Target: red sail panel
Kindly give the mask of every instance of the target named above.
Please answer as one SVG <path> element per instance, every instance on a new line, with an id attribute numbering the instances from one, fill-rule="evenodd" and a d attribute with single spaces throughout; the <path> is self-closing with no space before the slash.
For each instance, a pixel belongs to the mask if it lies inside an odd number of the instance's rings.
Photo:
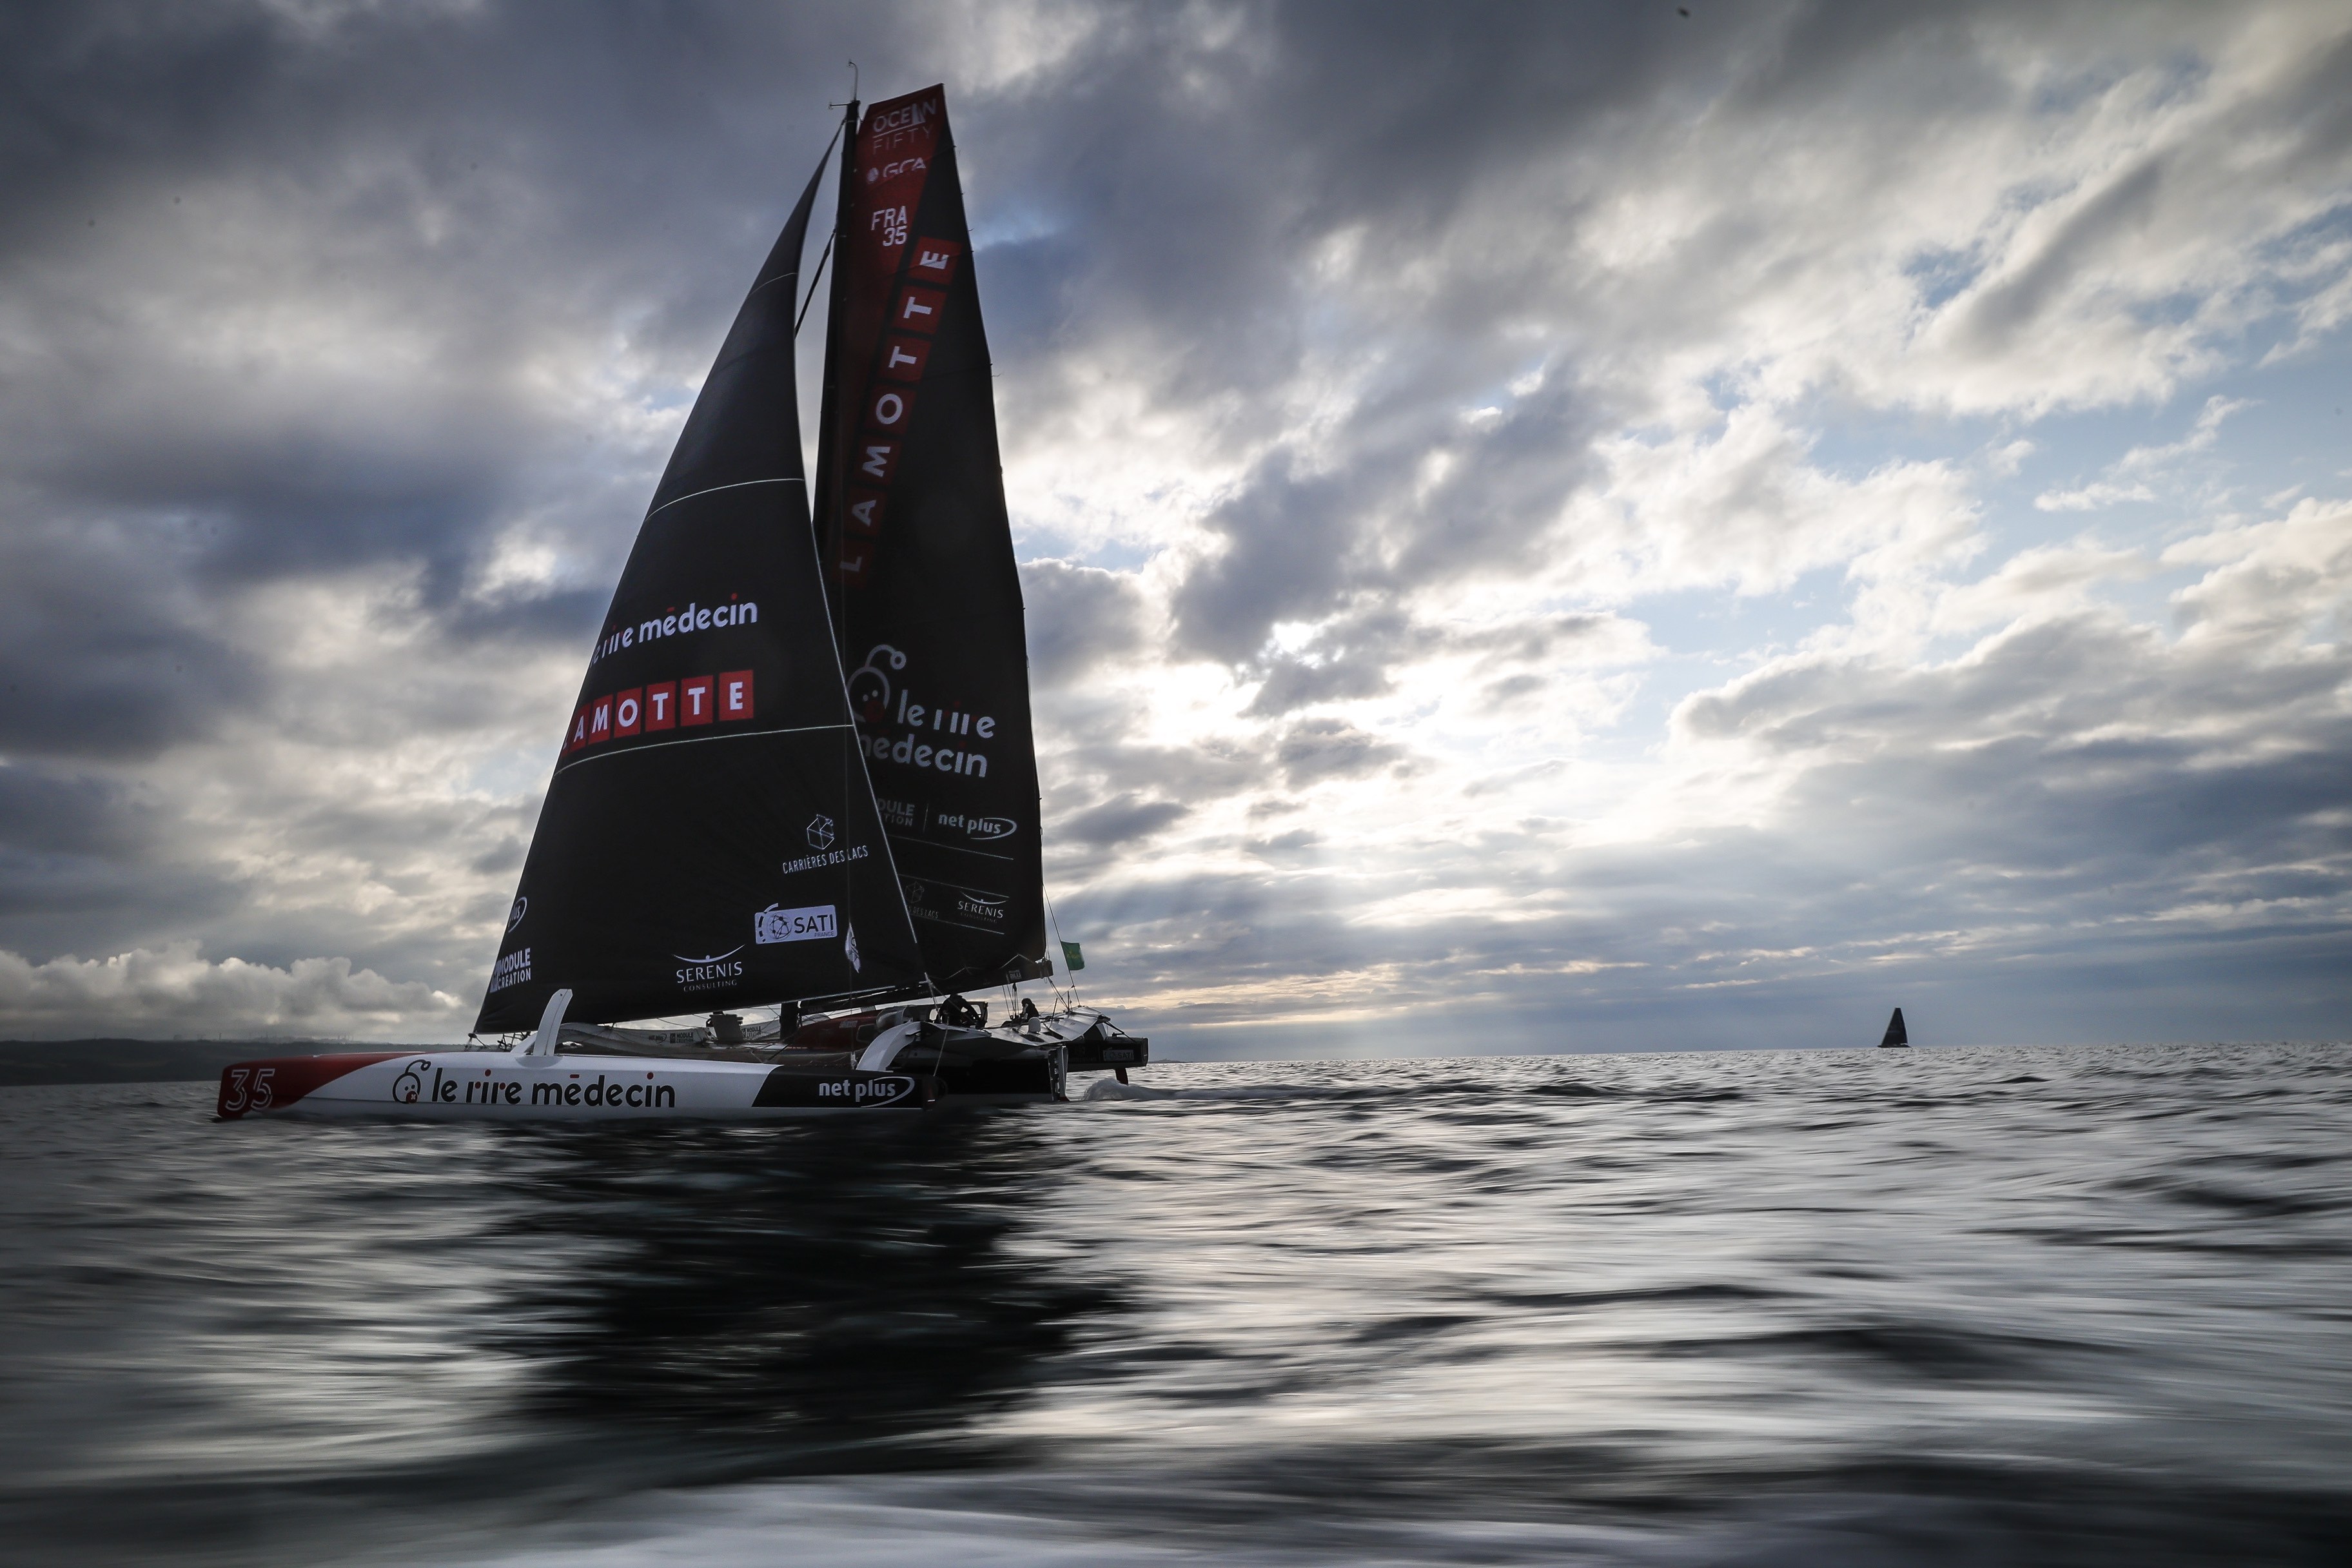
<path id="1" fill-rule="evenodd" d="M 824 436 L 819 460 L 818 520 L 852 708 L 926 969 L 941 986 L 964 988 L 1042 974 L 1045 937 L 1036 773 L 1028 696 L 1024 623 L 1000 467 L 989 359 L 953 144 L 940 87 L 872 106 L 861 121 L 846 163 Z"/>

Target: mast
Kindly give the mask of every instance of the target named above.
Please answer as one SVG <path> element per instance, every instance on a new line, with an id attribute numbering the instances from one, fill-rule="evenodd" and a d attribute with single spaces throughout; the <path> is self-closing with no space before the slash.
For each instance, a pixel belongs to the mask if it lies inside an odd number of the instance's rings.
<path id="1" fill-rule="evenodd" d="M 859 101 L 854 91 L 845 107 L 832 250 L 835 258 L 828 282 L 828 307 L 823 371 L 818 468 L 818 493 L 811 512 L 820 540 L 838 536 L 842 499 L 839 485 L 828 485 L 828 477 L 840 471 L 845 438 L 840 416 L 845 279 L 847 271 L 848 229 L 856 185 Z M 843 653 L 842 595 L 837 568 L 824 574 L 837 655 Z M 834 560 L 820 545 L 820 561 Z"/>

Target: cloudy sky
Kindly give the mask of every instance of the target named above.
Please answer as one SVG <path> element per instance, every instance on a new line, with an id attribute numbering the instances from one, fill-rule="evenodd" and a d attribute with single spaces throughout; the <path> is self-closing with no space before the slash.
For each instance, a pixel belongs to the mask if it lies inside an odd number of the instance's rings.
<path id="1" fill-rule="evenodd" d="M 0 12 L 0 1035 L 263 1033 L 447 1040 L 470 1024 L 583 658 L 647 497 L 725 325 L 821 148 L 855 58 L 869 99 L 945 81 L 961 153 L 1029 612 L 1053 898 L 1097 999 L 1181 1056 L 1868 1044 L 1898 1002 L 1922 1043 L 2352 1036 L 2352 14 L 2340 5 L 879 5 L 74 4 Z"/>

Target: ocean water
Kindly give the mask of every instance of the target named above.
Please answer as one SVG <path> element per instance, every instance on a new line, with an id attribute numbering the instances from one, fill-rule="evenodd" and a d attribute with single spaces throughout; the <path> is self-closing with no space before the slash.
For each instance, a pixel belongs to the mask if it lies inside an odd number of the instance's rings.
<path id="1" fill-rule="evenodd" d="M 666 1564 L 2008 1563 L 2352 1562 L 2352 1077 L 2345 1047 L 2171 1047 L 1722 1054 L 1150 1068 L 1126 1096 L 919 1122 L 656 1129 L 212 1123 L 208 1085 L 0 1090 L 0 1561 Z"/>

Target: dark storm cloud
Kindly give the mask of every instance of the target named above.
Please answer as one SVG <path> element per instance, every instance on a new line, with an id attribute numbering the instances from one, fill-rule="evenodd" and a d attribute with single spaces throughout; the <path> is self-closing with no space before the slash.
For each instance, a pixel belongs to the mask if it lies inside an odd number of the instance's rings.
<path id="1" fill-rule="evenodd" d="M 256 661 L 226 642 L 206 621 L 207 602 L 163 580 L 173 565 L 187 563 L 201 552 L 200 527 L 152 519 L 39 516 L 40 502 L 18 497 L 0 545 L 0 752 L 17 756 L 133 758 L 208 732 L 222 709 L 249 705 L 266 676 Z"/>
<path id="2" fill-rule="evenodd" d="M 1150 609 L 1131 576 L 1051 559 L 1024 563 L 1022 580 L 1032 679 L 1048 687 L 1084 678 L 1144 646 Z"/>
<path id="3" fill-rule="evenodd" d="M 1122 795 L 1067 817 L 1066 833 L 1076 842 L 1097 847 L 1109 847 L 1145 837 L 1181 819 L 1190 808 L 1171 800 L 1143 800 L 1132 795 Z"/>
<path id="4" fill-rule="evenodd" d="M 919 8 L 824 12 L 500 5 L 458 10 L 99 5 L 15 7 L 2 23 L 0 273 L 39 318 L 0 375 L 0 459 L 37 496 L 21 509 L 165 529 L 179 552 L 163 571 L 107 573 L 131 622 L 172 626 L 158 579 L 237 587 L 309 573 L 416 567 L 425 573 L 422 610 L 457 639 L 576 639 L 592 628 L 598 587 L 543 586 L 482 616 L 474 595 L 499 520 L 539 510 L 592 584 L 606 583 L 662 450 L 653 442 L 596 452 L 618 481 L 583 495 L 550 494 L 549 471 L 578 464 L 572 417 L 531 370 L 586 375 L 609 346 L 682 378 L 697 374 L 841 87 L 835 60 L 857 54 L 879 92 L 927 79 L 975 37 L 972 19 Z M 1053 66 L 958 99 L 984 216 L 1048 232 L 990 255 L 998 352 L 1047 387 L 1076 348 L 1110 351 L 1160 399 L 1176 403 L 1280 382 L 1312 347 L 1304 256 L 1334 232 L 1360 226 L 1375 257 L 1429 243 L 1481 184 L 1622 111 L 1754 23 L 1715 20 L 1705 37 L 1650 13 L 1300 6 L 1194 10 L 1109 6 L 1045 16 L 1071 44 Z M 1416 381 L 1366 405 L 1340 480 L 1273 459 L 1213 521 L 1233 542 L 1177 598 L 1186 644 L 1247 661 L 1277 617 L 1315 617 L 1403 571 L 1485 561 L 1511 509 L 1465 503 L 1407 521 L 1403 557 L 1384 569 L 1368 530 L 1439 407 Z M 146 654 L 93 635 L 51 646 L 50 684 L 96 683 L 60 700 L 96 712 L 129 700 L 102 669 L 132 658 L 163 690 L 163 655 L 223 668 L 104 730 L 116 751 L 165 744 L 249 696 L 254 676 L 194 630 Z M 1428 301 L 1427 338 L 1454 339 L 1494 308 L 1457 295 Z M 1475 336 L 1450 373 L 1465 392 L 1510 368 Z M 1475 469 L 1507 471 L 1528 416 L 1516 412 Z M 1367 691 L 1385 679 L 1368 657 L 1323 679 Z M 1548 468 L 1517 479 L 1530 505 L 1559 495 L 1559 476 Z M 1538 423 L 1531 445 L 1572 461 L 1572 432 Z M 49 746 L 55 723 L 24 716 L 16 743 Z M 1450 356 L 1412 353 L 1415 378 Z"/>
<path id="5" fill-rule="evenodd" d="M 626 366 L 667 395 L 698 374 L 822 139 L 853 37 L 887 66 L 888 20 L 779 12 L 660 16 L 620 7 L 10 6 L 0 31 L 0 752 L 12 759 L 4 946 L 29 954 L 113 952 L 203 930 L 211 952 L 286 963 L 327 950 L 452 982 L 478 967 L 470 942 L 432 914 L 457 864 L 503 865 L 530 824 L 383 796 L 340 804 L 324 776 L 384 743 L 479 733 L 486 748 L 511 743 L 494 670 L 585 643 L 664 455 L 662 436 L 611 426 L 589 382 Z M 409 679 L 367 695 L 323 683 L 292 645 L 325 649 L 361 631 L 395 632 Z M 191 754 L 243 726 L 285 739 L 341 737 L 352 757 L 280 752 L 281 778 L 229 779 Z M 389 626 L 321 626 L 305 616 L 366 616 L 345 591 L 309 610 L 256 596 L 330 585 L 406 594 Z M 521 522 L 559 558 L 552 579 L 493 576 L 500 531 Z M 257 856 L 303 884 L 255 900 Z M 156 778 L 122 771 L 165 755 L 185 759 Z"/>
<path id="6" fill-rule="evenodd" d="M 1328 779 L 1360 776 L 1400 762 L 1407 756 L 1403 748 L 1339 719 L 1320 718 L 1302 721 L 1289 728 L 1276 745 L 1276 755 L 1286 780 L 1296 788 Z"/>
<path id="7" fill-rule="evenodd" d="M 2090 254 L 2126 242 L 2153 213 L 2164 171 L 2162 159 L 2150 158 L 2122 174 L 2065 221 L 2019 270 L 1980 292 L 1967 309 L 1958 330 L 1981 352 L 2005 346 L 2013 333 L 2033 323 L 2080 270 Z"/>
<path id="8" fill-rule="evenodd" d="M 1307 341 L 1300 318 L 1287 307 L 1306 249 L 1335 226 L 1368 216 L 1417 235 L 1445 220 L 1482 151 L 1517 134 L 1536 141 L 1596 111 L 1595 83 L 1637 92 L 1643 65 L 1625 48 L 1625 74 L 1603 70 L 1576 45 L 1624 42 L 1655 28 L 1538 6 L 1450 16 L 1413 5 L 1170 7 L 1136 5 L 1066 13 L 1084 39 L 1054 73 L 1053 92 L 1009 92 L 970 117 L 988 136 L 995 172 L 971 175 L 983 189 L 995 185 L 1062 233 L 1034 259 L 1055 266 L 1055 285 L 1013 283 L 1008 336 L 1045 353 L 1056 349 L 1049 302 L 1085 299 L 1099 320 L 1138 333 L 1160 395 L 1182 402 L 1286 375 Z"/>
<path id="9" fill-rule="evenodd" d="M 1246 712 L 1253 715 L 1280 715 L 1314 703 L 1357 700 L 1382 695 L 1392 689 L 1387 668 L 1392 661 L 1427 651 L 1440 640 L 1434 633 L 1413 625 L 1406 615 L 1391 605 L 1378 605 L 1355 612 L 1320 628 L 1297 655 L 1276 656 L 1265 661 L 1266 677 Z"/>
<path id="10" fill-rule="evenodd" d="M 1363 570 L 1355 554 L 1367 543 L 1360 520 L 1372 496 L 1386 488 L 1372 475 L 1301 477 L 1287 455 L 1272 460 L 1243 483 L 1239 496 L 1221 509 L 1209 526 L 1226 542 L 1222 552 L 1190 575 L 1175 597 L 1175 613 L 1181 640 L 1188 648 L 1242 664 L 1260 650 L 1276 621 L 1318 618 L 1332 608 L 1339 591 Z"/>
<path id="11" fill-rule="evenodd" d="M 65 764 L 0 762 L 0 950 L 47 952 L 65 951 L 108 953 L 142 942 L 159 942 L 221 915 L 230 900 L 216 881 L 174 863 L 170 838 L 173 814 L 152 791 Z"/>
<path id="12" fill-rule="evenodd" d="M 1544 665 L 1553 671 L 1581 655 L 1604 663 L 1640 645 L 1642 631 L 1615 616 L 1598 614 L 1550 614 L 1470 628 L 1418 624 L 1392 603 L 1378 601 L 1350 608 L 1317 629 L 1295 653 L 1276 654 L 1258 662 L 1265 678 L 1244 714 L 1276 717 L 1315 704 L 1384 696 L 1393 689 L 1390 669 L 1444 655 L 1470 655 L 1473 674 L 1496 674 L 1526 666 Z M 1539 690 L 1547 682 L 1546 675 L 1501 675 L 1486 686 L 1491 698 L 1501 700 Z"/>
<path id="13" fill-rule="evenodd" d="M 0 369 L 0 459 L 26 496 L 11 503 L 13 536 L 41 514 L 157 530 L 172 541 L 168 564 L 104 573 L 130 623 L 157 626 L 153 595 L 193 579 L 226 595 L 250 584 L 337 571 L 422 567 L 425 611 L 459 636 L 584 637 L 604 593 L 563 590 L 482 618 L 467 602 L 500 520 L 556 502 L 555 530 L 598 574 L 626 546 L 659 446 L 586 448 L 562 378 L 597 374 L 614 348 L 679 379 L 696 374 L 780 215 L 792 164 L 814 160 L 845 37 L 872 39 L 873 26 L 798 13 L 650 14 L 621 8 L 381 11 L 362 6 L 14 6 L 1 26 L 0 271 L 15 299 L 12 352 Z M 621 483 L 566 500 L 549 478 L 587 458 L 618 465 Z M 135 656 L 94 626 L 89 659 L 56 658 L 58 673 Z M 194 690 L 171 704 L 181 723 L 204 724 L 206 704 Z"/>
<path id="14" fill-rule="evenodd" d="M 2352 791 L 2352 721 L 2336 710 L 2334 695 L 2352 674 L 2342 656 L 2320 652 L 2258 663 L 2167 647 L 2142 630 L 2087 615 L 2016 628 L 1953 667 L 1900 672 L 1834 658 L 1803 662 L 1685 705 L 1680 719 L 1696 735 L 1746 734 L 1769 751 L 1812 760 L 1791 805 L 1811 835 L 1832 831 L 1843 856 L 1877 858 L 1937 889 L 1947 910 L 1986 920 L 2042 900 L 2064 903 L 2068 919 L 2183 904 L 2268 909 L 2263 919 L 2310 918 L 2340 927 L 2352 889 L 2352 829 L 2341 818 Z"/>

